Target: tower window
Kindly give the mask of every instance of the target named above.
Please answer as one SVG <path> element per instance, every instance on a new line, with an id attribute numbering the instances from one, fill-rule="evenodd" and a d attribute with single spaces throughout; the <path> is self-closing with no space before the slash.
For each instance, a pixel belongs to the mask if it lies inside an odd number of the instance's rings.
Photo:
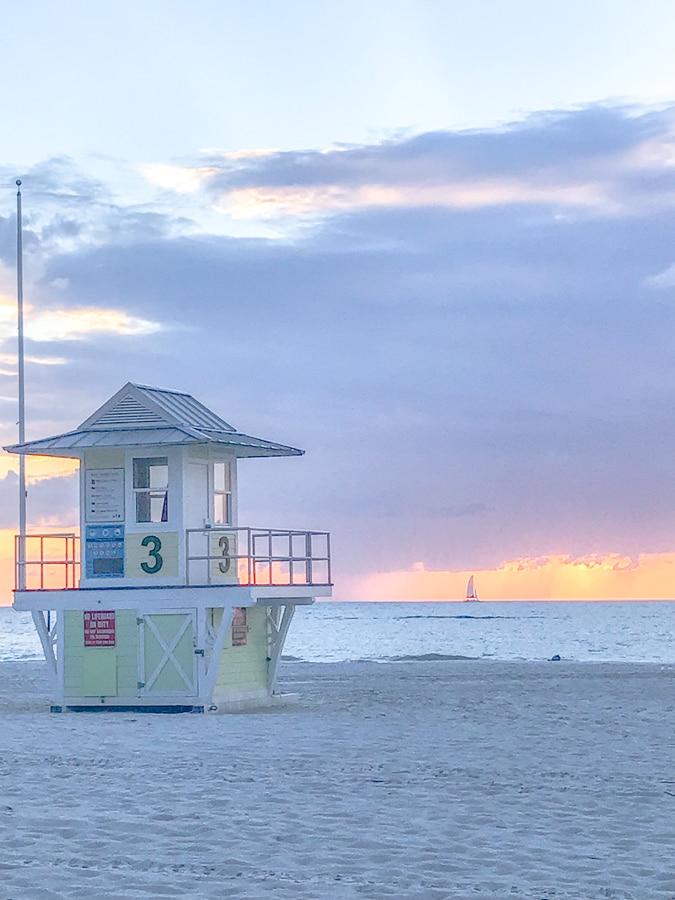
<path id="1" fill-rule="evenodd" d="M 231 477 L 230 464 L 227 462 L 215 462 L 213 465 L 213 474 L 214 494 L 213 498 L 214 508 L 214 524 L 231 524 Z"/>
<path id="2" fill-rule="evenodd" d="M 168 457 L 149 457 L 133 459 L 133 486 L 135 497 L 136 523 L 150 522 L 168 522 Z"/>

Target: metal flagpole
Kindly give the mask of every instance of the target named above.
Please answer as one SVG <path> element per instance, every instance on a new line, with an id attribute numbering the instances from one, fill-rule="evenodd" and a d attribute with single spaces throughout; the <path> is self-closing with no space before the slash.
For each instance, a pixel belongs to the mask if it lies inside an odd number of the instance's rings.
<path id="1" fill-rule="evenodd" d="M 22 237 L 21 180 L 17 178 L 17 295 L 18 317 L 18 393 L 19 413 L 18 424 L 20 445 L 25 442 L 25 394 L 24 371 L 24 334 L 23 311 L 23 262 Z M 26 485 L 25 456 L 22 452 L 19 456 L 19 522 L 18 573 L 17 588 L 25 591 L 26 583 Z"/>

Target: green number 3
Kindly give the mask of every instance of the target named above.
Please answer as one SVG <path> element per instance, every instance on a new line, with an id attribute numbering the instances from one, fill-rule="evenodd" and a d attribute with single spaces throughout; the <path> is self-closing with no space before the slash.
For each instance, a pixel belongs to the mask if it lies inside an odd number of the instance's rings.
<path id="1" fill-rule="evenodd" d="M 155 574 L 161 570 L 163 563 L 163 558 L 160 553 L 162 544 L 160 539 L 154 535 L 147 535 L 141 542 L 142 547 L 147 547 L 152 544 L 152 548 L 148 550 L 148 555 L 153 559 L 153 563 L 141 562 L 141 569 L 147 574 Z"/>

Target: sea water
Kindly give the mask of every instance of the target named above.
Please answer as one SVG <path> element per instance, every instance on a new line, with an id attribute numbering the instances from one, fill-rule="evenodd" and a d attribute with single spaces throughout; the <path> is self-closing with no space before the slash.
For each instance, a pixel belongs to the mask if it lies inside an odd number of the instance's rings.
<path id="1" fill-rule="evenodd" d="M 353 660 L 372 660 L 384 663 L 391 660 L 447 657 L 505 660 L 543 660 L 558 656 L 565 660 L 675 663 L 675 601 L 625 602 L 453 602 L 395 603 L 375 602 L 319 602 L 310 607 L 298 607 L 286 642 L 285 655 L 313 662 L 335 662 Z M 0 607 L 0 661 L 42 658 L 42 651 L 30 614 Z"/>
<path id="2" fill-rule="evenodd" d="M 318 603 L 311 607 L 298 607 L 286 644 L 285 653 L 309 661 L 375 660 L 381 662 L 429 657 L 459 657 L 502 660 L 546 660 L 555 656 L 574 661 L 614 661 L 675 663 L 675 601 L 531 602 L 498 602 Z"/>

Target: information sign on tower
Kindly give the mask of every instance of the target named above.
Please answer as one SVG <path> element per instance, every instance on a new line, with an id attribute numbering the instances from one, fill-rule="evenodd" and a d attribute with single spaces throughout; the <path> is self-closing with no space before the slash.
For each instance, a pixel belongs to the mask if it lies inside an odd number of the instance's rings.
<path id="1" fill-rule="evenodd" d="M 85 488 L 86 522 L 124 522 L 124 468 L 111 468 L 109 469 L 87 469 L 85 473 Z"/>

